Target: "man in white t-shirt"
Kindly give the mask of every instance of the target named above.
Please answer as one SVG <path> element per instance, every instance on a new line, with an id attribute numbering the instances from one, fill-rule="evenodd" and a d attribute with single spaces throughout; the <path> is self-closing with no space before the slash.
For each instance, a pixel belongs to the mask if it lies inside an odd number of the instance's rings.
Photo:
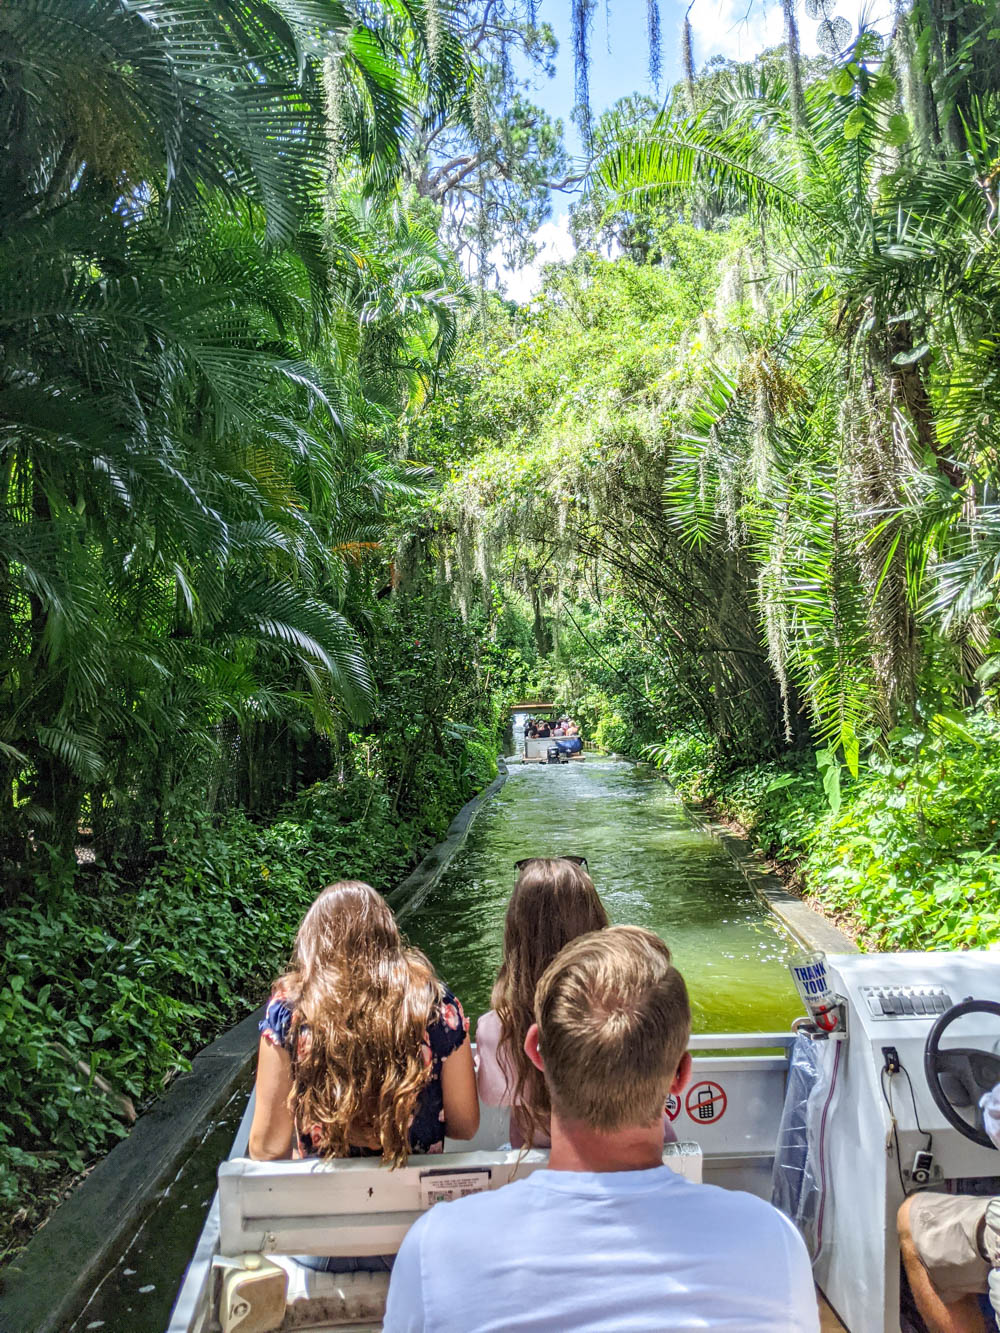
<path id="1" fill-rule="evenodd" d="M 417 1221 L 403 1242 L 393 1270 L 384 1325 L 386 1333 L 483 1333 L 492 1330 L 562 1333 L 603 1330 L 631 1333 L 703 1328 L 745 1333 L 818 1333 L 818 1314 L 809 1260 L 800 1236 L 786 1218 L 756 1196 L 688 1182 L 663 1165 L 662 1107 L 669 1092 L 680 1096 L 690 1075 L 690 1011 L 685 986 L 662 940 L 637 927 L 615 927 L 580 937 L 566 946 L 545 972 L 535 992 L 535 1018 L 524 1047 L 545 1080 L 552 1106 L 550 1167 L 498 1190 L 435 1206 Z"/>

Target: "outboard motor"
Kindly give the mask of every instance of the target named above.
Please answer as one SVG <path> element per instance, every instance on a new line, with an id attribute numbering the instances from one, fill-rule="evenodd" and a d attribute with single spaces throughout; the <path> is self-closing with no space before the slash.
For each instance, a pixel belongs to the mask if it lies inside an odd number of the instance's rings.
<path id="1" fill-rule="evenodd" d="M 547 746 L 546 758 L 548 764 L 558 764 L 560 761 L 560 751 L 558 746 L 554 745 Z"/>

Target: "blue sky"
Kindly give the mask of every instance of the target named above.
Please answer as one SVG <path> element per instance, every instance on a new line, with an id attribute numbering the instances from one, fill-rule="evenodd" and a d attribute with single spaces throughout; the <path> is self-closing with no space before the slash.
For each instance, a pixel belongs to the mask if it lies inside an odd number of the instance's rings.
<path id="1" fill-rule="evenodd" d="M 620 97 L 637 90 L 659 98 L 680 75 L 680 36 L 686 4 L 671 0 L 660 0 L 662 43 L 662 76 L 659 94 L 648 77 L 647 13 L 645 0 L 597 0 L 591 36 L 590 92 L 593 111 L 597 115 Z M 699 68 L 714 54 L 747 59 L 765 47 L 782 40 L 781 6 L 774 0 L 695 0 L 691 10 L 696 64 Z M 550 80 L 542 77 L 535 91 L 536 100 L 565 123 L 567 144 L 575 154 L 581 150 L 579 137 L 568 119 L 575 101 L 571 23 L 571 0 L 539 0 L 539 16 L 553 26 L 559 45 L 556 76 Z M 808 30 L 814 26 L 807 19 L 803 24 L 804 45 L 808 44 Z"/>
<path id="2" fill-rule="evenodd" d="M 647 17 L 645 0 L 610 0 L 610 26 L 604 0 L 597 0 L 590 42 L 591 57 L 590 78 L 591 102 L 596 115 L 622 96 L 637 91 L 658 96 L 648 77 Z M 536 91 L 537 98 L 551 114 L 562 118 L 566 127 L 567 143 L 573 153 L 581 150 L 579 137 L 569 119 L 575 100 L 571 23 L 571 0 L 540 0 L 538 16 L 553 27 L 559 43 L 556 77 L 550 80 L 543 77 Z M 683 10 L 674 0 L 661 0 L 662 49 L 663 53 L 661 91 L 665 91 L 679 76 L 679 39 Z"/>
<path id="3" fill-rule="evenodd" d="M 595 116 L 626 94 L 638 91 L 661 98 L 680 75 L 680 36 L 686 5 L 674 0 L 660 0 L 662 44 L 661 86 L 659 94 L 649 81 L 646 0 L 597 0 L 590 40 L 590 90 L 592 111 Z M 757 51 L 781 40 L 781 11 L 777 0 L 696 0 L 691 10 L 696 66 L 700 68 L 715 52 L 738 58 L 749 58 Z M 536 75 L 531 97 L 551 114 L 564 122 L 566 146 L 574 157 L 582 157 L 582 143 L 570 116 L 575 102 L 570 0 L 539 0 L 539 17 L 553 26 L 559 45 L 554 78 Z M 503 287 L 514 300 L 526 301 L 538 287 L 542 262 L 571 258 L 574 250 L 566 225 L 573 195 L 552 193 L 552 217 L 534 235 L 540 254 L 532 264 L 512 273 L 495 253 Z M 753 6 L 747 18 L 747 3 Z"/>

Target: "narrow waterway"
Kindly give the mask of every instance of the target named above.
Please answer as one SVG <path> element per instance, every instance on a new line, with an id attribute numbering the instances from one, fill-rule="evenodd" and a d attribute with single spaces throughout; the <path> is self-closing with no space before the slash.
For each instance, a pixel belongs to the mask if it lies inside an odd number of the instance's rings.
<path id="1" fill-rule="evenodd" d="M 429 895 L 402 923 L 411 940 L 425 950 L 473 1018 L 488 1008 L 491 986 L 500 958 L 504 912 L 514 879 L 513 863 L 524 856 L 567 853 L 584 855 L 612 920 L 652 928 L 668 942 L 691 992 L 695 1032 L 785 1030 L 801 1008 L 785 965 L 793 946 L 713 836 L 696 829 L 669 788 L 647 771 L 611 759 L 588 756 L 584 761 L 558 766 L 512 764 L 507 784 L 481 810 L 463 848 Z M 206 1129 L 204 1139 L 187 1160 L 124 1255 L 100 1283 L 88 1307 L 72 1326 L 73 1333 L 161 1333 L 212 1197 L 218 1161 L 226 1155 L 247 1100 L 244 1089 Z"/>
<path id="2" fill-rule="evenodd" d="M 672 791 L 652 774 L 623 761 L 590 756 L 566 765 L 511 764 L 507 783 L 480 811 L 464 847 L 430 894 L 402 923 L 412 941 L 424 950 L 473 1018 L 489 1007 L 490 990 L 500 958 L 504 912 L 514 882 L 514 862 L 528 855 L 583 854 L 613 922 L 639 924 L 655 931 L 668 943 L 690 989 L 695 1032 L 784 1030 L 802 1009 L 785 964 L 794 947 L 715 838 L 695 827 Z"/>

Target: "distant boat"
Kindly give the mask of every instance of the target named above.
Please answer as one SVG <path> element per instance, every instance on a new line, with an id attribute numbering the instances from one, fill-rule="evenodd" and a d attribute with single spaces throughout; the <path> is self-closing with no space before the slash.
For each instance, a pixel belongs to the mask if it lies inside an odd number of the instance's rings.
<path id="1" fill-rule="evenodd" d="M 535 738 L 524 737 L 523 758 L 525 762 L 564 764 L 573 759 L 583 760 L 583 738 L 578 736 L 554 736 Z"/>

